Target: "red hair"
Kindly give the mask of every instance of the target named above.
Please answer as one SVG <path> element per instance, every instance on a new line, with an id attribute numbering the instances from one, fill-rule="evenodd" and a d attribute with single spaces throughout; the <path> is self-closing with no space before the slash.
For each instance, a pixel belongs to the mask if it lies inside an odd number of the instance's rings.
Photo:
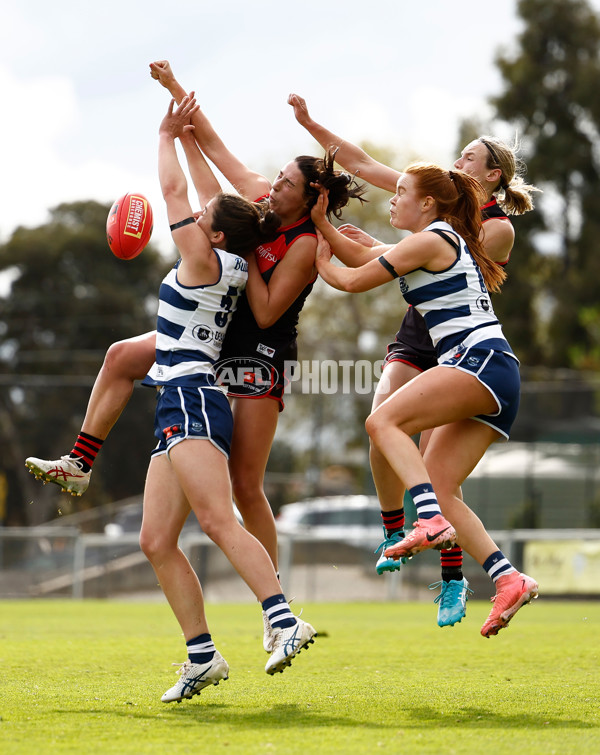
<path id="1" fill-rule="evenodd" d="M 407 168 L 404 172 L 414 177 L 417 191 L 422 197 L 431 196 L 436 204 L 438 217 L 449 223 L 463 239 L 481 271 L 487 289 L 492 292 L 498 291 L 506 275 L 505 271 L 488 257 L 484 250 L 480 237 L 482 225 L 480 208 L 486 199 L 484 191 L 477 180 L 461 171 L 447 171 L 434 164 L 416 163 Z"/>

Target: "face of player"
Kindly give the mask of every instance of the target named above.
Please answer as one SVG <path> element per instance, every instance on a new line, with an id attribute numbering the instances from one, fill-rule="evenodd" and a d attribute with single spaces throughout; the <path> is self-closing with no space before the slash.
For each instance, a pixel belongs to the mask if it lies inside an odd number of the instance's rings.
<path id="1" fill-rule="evenodd" d="M 292 160 L 281 169 L 272 186 L 269 196 L 269 207 L 278 214 L 284 226 L 294 222 L 304 216 L 308 211 L 306 200 L 304 195 L 305 179 L 296 162 Z"/>
<path id="2" fill-rule="evenodd" d="M 428 198 L 423 197 L 418 191 L 415 177 L 409 174 L 402 174 L 397 183 L 396 193 L 390 201 L 390 222 L 392 226 L 398 229 L 414 232 L 421 230 L 430 222 L 428 207 L 426 203 Z"/>
<path id="3" fill-rule="evenodd" d="M 474 140 L 465 147 L 462 152 L 460 157 L 455 161 L 454 165 L 455 169 L 460 170 L 476 179 L 484 188 L 489 182 L 491 173 L 497 174 L 497 168 L 493 171 L 488 168 L 487 164 L 489 153 L 484 144 L 478 140 Z"/>

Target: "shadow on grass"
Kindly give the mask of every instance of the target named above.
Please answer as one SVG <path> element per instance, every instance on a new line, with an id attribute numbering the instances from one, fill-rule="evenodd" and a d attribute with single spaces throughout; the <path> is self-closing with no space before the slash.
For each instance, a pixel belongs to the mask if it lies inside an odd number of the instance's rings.
<path id="1" fill-rule="evenodd" d="M 520 729 L 528 727 L 539 727 L 543 726 L 552 727 L 582 729 L 596 728 L 597 724 L 593 722 L 570 718 L 560 718 L 534 713 L 529 713 L 519 710 L 512 714 L 496 713 L 484 708 L 467 707 L 447 713 L 431 707 L 413 708 L 402 723 L 404 728 L 422 728 L 424 724 L 453 728 L 458 725 L 468 729 L 485 729 L 489 728 Z"/>
<path id="2" fill-rule="evenodd" d="M 155 721 L 159 712 L 162 718 L 175 719 L 178 726 L 216 725 L 239 726 L 249 729 L 294 728 L 301 726 L 316 728 L 335 726 L 371 728 L 376 731 L 431 727 L 455 728 L 459 726 L 466 730 L 493 729 L 517 730 L 532 727 L 587 729 L 597 728 L 597 724 L 579 719 L 554 717 L 520 711 L 510 715 L 491 712 L 484 708 L 471 707 L 445 712 L 426 706 L 415 708 L 406 707 L 390 723 L 347 715 L 335 715 L 311 708 L 306 704 L 281 704 L 250 711 L 246 711 L 236 706 L 219 703 L 201 703 L 196 700 L 173 704 L 146 713 L 128 705 L 122 710 L 91 709 L 79 710 L 55 710 L 56 715 L 83 714 L 112 715 L 123 718 Z"/>

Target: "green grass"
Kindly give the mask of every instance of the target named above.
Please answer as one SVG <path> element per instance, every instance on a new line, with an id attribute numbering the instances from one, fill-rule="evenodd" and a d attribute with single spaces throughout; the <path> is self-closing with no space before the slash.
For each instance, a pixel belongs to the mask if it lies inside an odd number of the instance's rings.
<path id="1" fill-rule="evenodd" d="M 215 643 L 231 665 L 230 679 L 181 704 L 161 704 L 160 695 L 178 679 L 169 663 L 185 659 L 183 640 L 167 605 L 90 601 L 0 602 L 0 751 L 5 755 L 17 753 L 281 753 L 326 754 L 333 753 L 477 753 L 509 751 L 515 754 L 600 753 L 600 603 L 539 601 L 520 612 L 509 628 L 489 640 L 478 635 L 490 604 L 472 601 L 463 624 L 442 631 L 436 624 L 433 603 L 315 604 L 304 606 L 304 615 L 322 635 L 282 675 L 266 676 L 260 610 L 256 604 L 208 606 L 209 618 Z"/>

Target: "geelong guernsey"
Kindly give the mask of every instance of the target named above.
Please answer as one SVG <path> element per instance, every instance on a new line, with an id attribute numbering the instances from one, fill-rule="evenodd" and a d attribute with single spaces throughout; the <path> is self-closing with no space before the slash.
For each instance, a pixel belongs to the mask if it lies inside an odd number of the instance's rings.
<path id="1" fill-rule="evenodd" d="M 219 358 L 224 337 L 239 297 L 247 283 L 247 262 L 239 256 L 217 249 L 213 249 L 220 263 L 220 278 L 213 284 L 191 287 L 180 284 L 177 278 L 177 271 L 181 261 L 180 259 L 163 280 L 159 292 L 155 362 L 143 382 L 144 385 L 206 386 L 214 384 L 214 364 Z"/>
<path id="2" fill-rule="evenodd" d="M 457 257 L 454 263 L 443 271 L 431 271 L 424 268 L 419 268 L 399 278 L 400 289 L 406 301 L 422 315 L 436 350 L 438 362 L 444 361 L 458 348 L 465 348 L 485 342 L 486 347 L 513 355 L 511 349 L 503 334 L 502 329 L 495 315 L 481 272 L 463 240 L 446 221 L 435 221 L 423 230 L 438 233 L 456 249 Z M 389 270 L 388 264 L 385 258 L 382 263 Z M 452 236 L 447 236 L 441 231 L 448 231 Z"/>

